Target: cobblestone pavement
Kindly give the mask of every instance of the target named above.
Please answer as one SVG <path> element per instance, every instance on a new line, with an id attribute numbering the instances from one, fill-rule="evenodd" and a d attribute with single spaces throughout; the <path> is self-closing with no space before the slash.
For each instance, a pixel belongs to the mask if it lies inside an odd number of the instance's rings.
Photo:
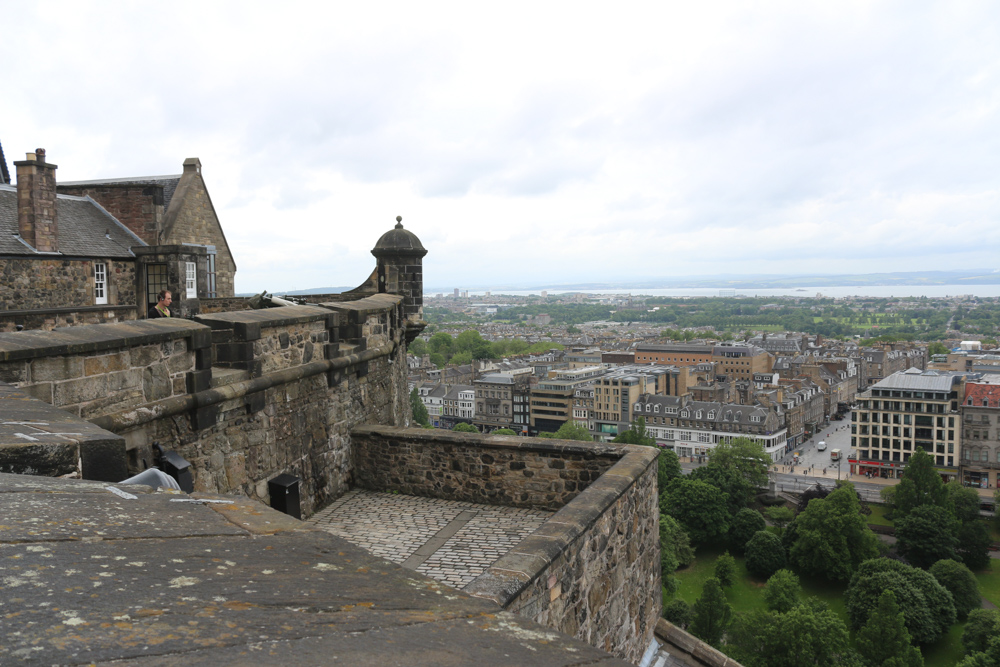
<path id="1" fill-rule="evenodd" d="M 456 588 L 462 588 L 479 575 L 522 539 L 538 529 L 553 512 L 445 500 L 353 489 L 310 518 L 309 522 L 364 548 L 375 555 L 403 565 Z"/>

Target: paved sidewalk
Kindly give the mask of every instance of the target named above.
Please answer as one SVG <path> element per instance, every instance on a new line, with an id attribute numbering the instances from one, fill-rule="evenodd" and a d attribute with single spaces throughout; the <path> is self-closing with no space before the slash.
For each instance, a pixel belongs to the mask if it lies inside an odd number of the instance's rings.
<path id="1" fill-rule="evenodd" d="M 470 503 L 362 490 L 350 491 L 310 518 L 309 523 L 360 546 L 373 554 L 400 564 L 455 588 L 462 588 L 482 573 L 521 540 L 539 528 L 554 512 Z"/>

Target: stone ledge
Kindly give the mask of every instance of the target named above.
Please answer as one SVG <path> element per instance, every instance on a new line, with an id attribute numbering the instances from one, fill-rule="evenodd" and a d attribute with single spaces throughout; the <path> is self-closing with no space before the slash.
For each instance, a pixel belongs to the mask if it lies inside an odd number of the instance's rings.
<path id="1" fill-rule="evenodd" d="M 681 660 L 683 664 L 701 667 L 743 667 L 740 663 L 674 625 L 664 619 L 660 619 L 655 628 L 655 637 L 664 642 L 673 650 L 668 650 L 674 658 Z M 675 655 L 679 649 L 681 655 Z"/>
<path id="2" fill-rule="evenodd" d="M 199 331 L 207 331 L 206 326 L 180 318 L 163 318 L 152 320 L 140 320 L 114 324 L 96 324 L 87 326 L 58 328 L 52 331 L 27 331 L 12 333 L 0 333 L 0 362 L 25 360 L 48 356 L 60 356 L 92 353 L 163 342 L 196 336 Z"/>

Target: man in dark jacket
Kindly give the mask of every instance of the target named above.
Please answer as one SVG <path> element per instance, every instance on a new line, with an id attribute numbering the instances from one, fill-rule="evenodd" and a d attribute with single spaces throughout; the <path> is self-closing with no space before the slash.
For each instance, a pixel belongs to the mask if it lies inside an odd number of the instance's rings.
<path id="1" fill-rule="evenodd" d="M 172 301 L 172 296 L 170 290 L 162 290 L 158 295 L 158 302 L 148 310 L 147 317 L 149 318 L 172 317 L 169 308 Z"/>

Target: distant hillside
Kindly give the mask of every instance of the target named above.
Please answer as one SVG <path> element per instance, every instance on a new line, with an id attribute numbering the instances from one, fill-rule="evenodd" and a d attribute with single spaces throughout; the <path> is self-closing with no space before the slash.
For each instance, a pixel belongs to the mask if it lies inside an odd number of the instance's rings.
<path id="1" fill-rule="evenodd" d="M 353 289 L 357 286 L 341 286 L 337 287 L 326 287 L 312 288 L 299 290 L 268 292 L 271 294 L 275 294 L 280 296 L 287 295 L 295 296 L 300 295 L 325 294 L 338 294 Z M 252 292 L 250 293 L 239 293 L 235 295 L 238 297 L 252 297 L 260 292 Z"/>

